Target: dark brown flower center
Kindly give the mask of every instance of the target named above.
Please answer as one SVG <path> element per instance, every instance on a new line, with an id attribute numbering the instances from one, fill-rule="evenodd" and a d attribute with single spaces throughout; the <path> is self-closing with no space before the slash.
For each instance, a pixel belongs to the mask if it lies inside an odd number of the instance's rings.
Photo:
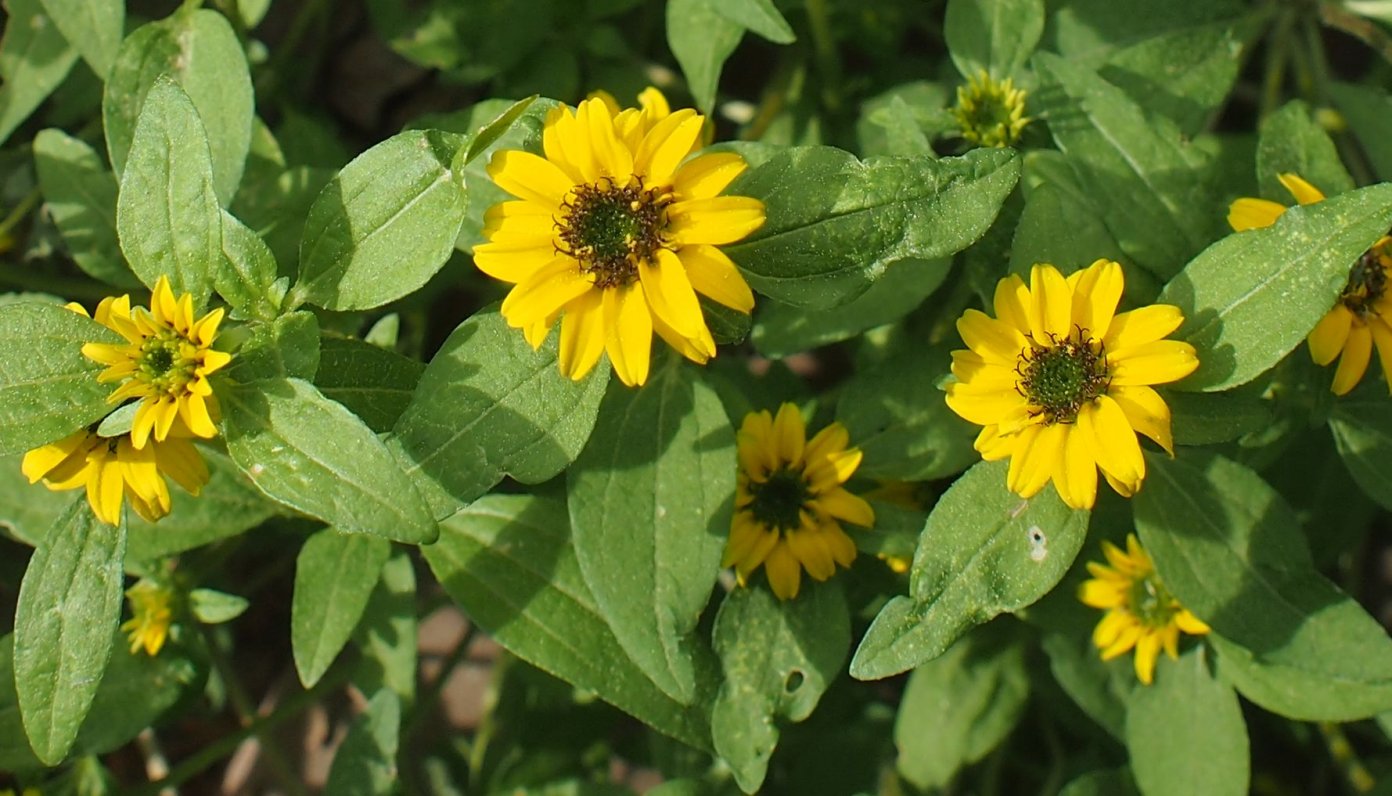
<path id="1" fill-rule="evenodd" d="M 749 482 L 748 487 L 752 500 L 748 509 L 755 519 L 764 526 L 782 531 L 794 530 L 801 526 L 800 514 L 811 497 L 811 493 L 801 471 L 785 468 L 772 473 L 765 482 Z"/>
<path id="2" fill-rule="evenodd" d="M 1387 250 L 1392 246 L 1392 240 L 1385 238 L 1360 256 L 1351 269 L 1347 283 L 1340 296 L 1340 302 L 1357 315 L 1365 318 L 1374 312 L 1374 304 L 1378 302 L 1386 292 L 1388 287 L 1388 267 L 1392 262 L 1392 257 Z"/>
<path id="3" fill-rule="evenodd" d="M 1046 345 L 1032 340 L 1030 347 L 1022 350 L 1016 370 L 1018 376 L 1016 389 L 1036 407 L 1034 414 L 1043 416 L 1045 424 L 1074 423 L 1082 407 L 1105 393 L 1111 381 L 1102 344 L 1088 336 L 1086 330 L 1078 329 L 1076 334 L 1064 339 L 1050 334 Z"/>
<path id="4" fill-rule="evenodd" d="M 645 188 L 642 178 L 636 176 L 622 186 L 607 178 L 595 183 L 575 186 L 563 203 L 561 216 L 555 222 L 559 243 L 558 250 L 580 261 L 582 271 L 593 275 L 595 286 L 602 288 L 626 286 L 638 278 L 638 262 L 653 259 L 659 249 L 665 245 L 666 209 L 672 200 L 670 194 L 654 188 Z"/>

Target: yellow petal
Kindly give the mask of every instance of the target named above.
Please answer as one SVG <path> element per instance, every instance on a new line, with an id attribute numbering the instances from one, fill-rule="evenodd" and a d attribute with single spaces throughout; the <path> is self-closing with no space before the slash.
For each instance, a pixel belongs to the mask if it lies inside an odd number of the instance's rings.
<path id="1" fill-rule="evenodd" d="M 544 125 L 542 141 L 546 159 L 556 165 L 575 184 L 595 182 L 601 176 L 592 152 L 585 144 L 585 133 L 579 129 L 579 123 L 568 107 L 558 106 L 549 112 Z M 547 202 L 551 206 L 558 206 Z"/>
<path id="2" fill-rule="evenodd" d="M 1384 318 L 1376 317 L 1369 320 L 1369 327 L 1372 334 L 1384 375 L 1389 387 L 1389 391 L 1392 392 L 1392 328 Z"/>
<path id="3" fill-rule="evenodd" d="M 1324 315 L 1307 337 L 1312 360 L 1317 364 L 1322 366 L 1330 364 L 1342 351 L 1347 340 L 1354 316 L 1352 312 L 1342 303 L 1336 303 L 1332 309 Z"/>
<path id="4" fill-rule="evenodd" d="M 1078 596 L 1080 601 L 1091 607 L 1103 609 L 1111 609 L 1123 604 L 1127 598 L 1126 591 L 1113 582 L 1097 579 L 1093 579 L 1084 582 L 1080 588 Z"/>
<path id="5" fill-rule="evenodd" d="M 1139 489 L 1145 473 L 1145 461 L 1135 433 L 1124 411 L 1114 398 L 1105 395 L 1099 397 L 1096 402 L 1083 407 L 1078 416 L 1078 429 L 1091 440 L 1092 449 L 1098 465 L 1115 479 L 1128 487 L 1123 495 L 1129 496 Z"/>
<path id="6" fill-rule="evenodd" d="M 1097 488 L 1097 466 L 1088 435 L 1081 433 L 1075 425 L 1057 424 L 1063 428 L 1063 449 L 1060 464 L 1054 475 L 1054 482 L 1065 503 L 1072 508 L 1090 510 L 1095 503 Z"/>
<path id="7" fill-rule="evenodd" d="M 986 425 L 980 432 L 974 442 L 974 448 L 981 453 L 983 459 L 987 461 L 997 461 L 1011 455 L 1016 446 L 1017 440 L 1014 435 L 1002 436 L 999 432 L 999 427 L 995 425 Z"/>
<path id="8" fill-rule="evenodd" d="M 1000 389 L 977 393 L 966 389 L 961 382 L 947 385 L 946 404 L 958 415 L 969 422 L 980 425 L 997 425 L 1005 418 L 1027 406 L 1027 400 L 1014 390 Z"/>
<path id="9" fill-rule="evenodd" d="M 32 485 L 47 475 L 71 455 L 83 448 L 91 435 L 87 430 L 81 430 L 52 443 L 28 451 L 23 458 L 21 468 L 22 472 Z"/>
<path id="10" fill-rule="evenodd" d="M 1134 387 L 1113 387 L 1107 391 L 1107 396 L 1116 402 L 1126 416 L 1126 422 L 1137 431 L 1151 438 L 1170 455 L 1174 456 L 1174 438 L 1170 432 L 1170 408 L 1155 390 L 1142 385 Z"/>
<path id="11" fill-rule="evenodd" d="M 493 153 L 487 171 L 497 185 L 516 197 L 559 209 L 564 201 L 567 194 L 575 185 L 574 180 L 555 164 L 546 159 L 531 153 L 519 150 L 501 150 Z"/>
<path id="12" fill-rule="evenodd" d="M 194 435 L 206 439 L 210 439 L 216 436 L 217 432 L 209 413 L 204 398 L 196 394 L 189 394 L 177 403 L 179 416 Z"/>
<path id="13" fill-rule="evenodd" d="M 1037 425 L 1027 427 L 1019 433 L 1020 440 L 1012 457 L 1007 479 L 1007 486 L 1013 492 L 1027 498 L 1032 496 L 1042 489 L 1061 466 L 1064 440 L 1064 431 L 1061 423 L 1047 426 Z"/>
<path id="14" fill-rule="evenodd" d="M 673 189 L 679 199 L 692 199 L 716 197 L 740 174 L 747 169 L 747 164 L 740 155 L 730 152 L 722 152 L 702 155 L 694 158 L 681 166 L 672 177 Z"/>
<path id="15" fill-rule="evenodd" d="M 829 549 L 819 542 L 817 530 L 799 530 L 789 531 L 785 536 L 785 546 L 815 580 L 824 581 L 830 578 L 835 572 L 836 566 Z"/>
<path id="16" fill-rule="evenodd" d="M 1348 337 L 1343 349 L 1331 388 L 1332 392 L 1337 395 L 1345 395 L 1355 387 L 1364 375 L 1371 357 L 1372 336 L 1367 324 L 1360 319 L 1355 319 L 1351 326 Z"/>
<path id="17" fill-rule="evenodd" d="M 1269 227 L 1287 210 L 1286 206 L 1266 199 L 1246 197 L 1235 200 L 1230 207 L 1227 219 L 1233 231 L 1240 232 Z"/>
<path id="18" fill-rule="evenodd" d="M 577 110 L 576 118 L 588 144 L 601 174 L 614 179 L 619 184 L 625 183 L 634 172 L 633 154 L 617 136 L 612 117 L 603 102 L 599 100 L 588 100 L 581 103 Z"/>
<path id="19" fill-rule="evenodd" d="M 1028 306 L 1030 301 L 1029 289 L 1018 275 L 1012 274 L 998 281 L 993 302 L 997 319 L 1022 333 L 1028 333 L 1031 329 Z"/>
<path id="20" fill-rule="evenodd" d="M 639 262 L 638 271 L 644 294 L 654 314 L 662 319 L 681 336 L 690 338 L 699 336 L 705 325 L 698 299 L 687 276 L 683 262 L 670 250 L 659 248 L 655 264 L 645 260 Z"/>
<path id="21" fill-rule="evenodd" d="M 1102 338 L 1105 348 L 1109 353 L 1162 339 L 1179 327 L 1184 320 L 1179 308 L 1171 305 L 1157 304 L 1115 315 L 1106 333 Z"/>
<path id="22" fill-rule="evenodd" d="M 1035 341 L 1043 345 L 1053 337 L 1066 338 L 1072 331 L 1072 291 L 1063 276 L 1053 265 L 1037 264 L 1031 269 L 1031 300 L 1027 308 L 1031 322 L 1031 330 Z"/>
<path id="23" fill-rule="evenodd" d="M 474 247 L 474 263 L 477 268 L 489 276 L 510 283 L 521 283 L 538 271 L 552 264 L 559 258 L 575 262 L 572 258 L 557 255 L 555 247 L 551 242 L 540 244 L 529 241 L 521 243 L 503 242 L 481 244 Z M 578 270 L 578 264 L 573 266 Z"/>
<path id="24" fill-rule="evenodd" d="M 779 544 L 770 553 L 764 563 L 765 568 L 770 585 L 776 596 L 781 600 L 793 599 L 798 595 L 800 584 L 800 566 L 796 558 L 785 544 Z"/>
<path id="25" fill-rule="evenodd" d="M 1283 185 L 1301 205 L 1306 205 L 1316 203 L 1326 198 L 1320 190 L 1296 174 L 1292 173 L 1283 173 L 1278 175 L 1278 179 Z"/>
<path id="26" fill-rule="evenodd" d="M 843 488 L 838 487 L 832 491 L 822 494 L 816 499 L 819 507 L 828 514 L 856 525 L 868 528 L 873 526 L 875 517 L 873 509 L 867 501 L 860 497 L 849 492 Z"/>
<path id="27" fill-rule="evenodd" d="M 715 355 L 715 343 L 704 323 L 699 327 L 697 336 L 685 337 L 674 330 L 658 315 L 654 313 L 651 317 L 654 333 L 685 358 L 698 364 L 704 364 Z"/>
<path id="28" fill-rule="evenodd" d="M 579 380 L 589 373 L 597 363 L 604 350 L 605 335 L 601 295 L 598 291 L 589 291 L 568 304 L 561 322 L 560 344 L 558 360 L 560 372 L 573 380 Z"/>
<path id="29" fill-rule="evenodd" d="M 637 285 L 603 290 L 603 308 L 606 333 L 606 350 L 617 374 L 623 383 L 629 386 L 636 386 L 644 384 L 649 372 L 652 331 L 650 310 L 641 290 Z"/>
<path id="30" fill-rule="evenodd" d="M 1198 367 L 1198 360 L 1193 346 L 1185 342 L 1172 340 L 1160 340 L 1107 353 L 1112 386 L 1154 385 L 1176 381 L 1192 373 Z"/>
<path id="31" fill-rule="evenodd" d="M 657 122 L 644 138 L 638 149 L 633 161 L 634 172 L 645 177 L 651 185 L 669 185 L 680 164 L 697 146 L 704 122 L 704 118 L 691 109 L 683 109 L 669 115 Z"/>
<path id="32" fill-rule="evenodd" d="M 1124 288 L 1124 279 L 1121 266 L 1116 261 L 1098 260 L 1089 267 L 1074 274 L 1078 277 L 1074 287 L 1072 314 L 1073 323 L 1085 330 L 1092 338 L 1104 338 L 1109 327 Z"/>
<path id="33" fill-rule="evenodd" d="M 104 456 L 94 467 L 87 484 L 87 495 L 89 504 L 98 518 L 110 525 L 119 525 L 122 500 L 124 492 L 124 484 L 121 465 L 114 456 Z"/>
<path id="34" fill-rule="evenodd" d="M 1137 640 L 1134 664 L 1135 671 L 1139 680 L 1145 685 L 1149 685 L 1153 682 L 1154 672 L 1161 641 L 1158 635 L 1153 632 L 1146 632 Z"/>
<path id="35" fill-rule="evenodd" d="M 170 477 L 190 494 L 198 495 L 202 488 L 209 480 L 210 474 L 204 461 L 194 445 L 188 439 L 173 437 L 153 446 L 158 469 Z"/>
<path id="36" fill-rule="evenodd" d="M 1021 352 L 1029 347 L 1029 343 L 1021 332 L 1007 323 L 994 319 L 975 309 L 967 309 L 956 323 L 957 330 L 968 347 L 986 361 L 1014 369 L 1019 363 Z"/>
<path id="37" fill-rule="evenodd" d="M 704 243 L 718 245 L 732 243 L 743 238 L 764 224 L 765 218 L 765 209 L 762 202 L 755 198 L 736 196 L 720 196 L 716 197 L 679 201 L 670 206 L 668 233 L 674 243 L 681 246 Z"/>
<path id="38" fill-rule="evenodd" d="M 512 328 L 525 328 L 554 315 L 570 301 L 595 289 L 588 277 L 581 272 L 574 261 L 564 257 L 557 257 L 514 288 L 505 299 L 501 307 L 501 312 Z"/>
<path id="39" fill-rule="evenodd" d="M 781 404 L 773 423 L 773 438 L 779 460 L 788 465 L 797 465 L 801 463 L 806 441 L 806 432 L 804 420 L 797 406 L 789 401 Z"/>
<path id="40" fill-rule="evenodd" d="M 695 290 L 720 304 L 744 313 L 750 313 L 755 305 L 754 297 L 747 283 L 732 261 L 717 247 L 705 244 L 693 244 L 681 248 L 678 255 L 686 270 L 686 275 Z"/>

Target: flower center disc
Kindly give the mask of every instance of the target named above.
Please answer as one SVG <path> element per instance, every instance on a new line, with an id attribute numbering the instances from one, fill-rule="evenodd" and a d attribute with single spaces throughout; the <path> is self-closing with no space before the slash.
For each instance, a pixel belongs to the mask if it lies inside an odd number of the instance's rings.
<path id="1" fill-rule="evenodd" d="M 1110 381 L 1100 342 L 1081 334 L 1081 340 L 1063 339 L 1050 336 L 1050 345 L 1033 347 L 1022 351 L 1017 369 L 1017 390 L 1033 404 L 1041 408 L 1035 414 L 1042 414 L 1046 424 L 1073 423 L 1082 407 L 1105 393 Z"/>
<path id="2" fill-rule="evenodd" d="M 637 263 L 646 260 L 651 261 L 664 242 L 662 233 L 666 225 L 665 209 L 671 198 L 659 194 L 656 189 L 645 189 L 641 177 L 634 177 L 627 186 L 619 186 L 608 178 L 598 183 L 580 185 L 573 189 L 563 204 L 561 218 L 556 221 L 557 234 L 562 243 L 559 250 L 579 260 L 582 271 L 593 275 L 595 286 L 602 288 L 626 286 L 637 278 Z"/>
<path id="3" fill-rule="evenodd" d="M 749 509 L 755 519 L 766 527 L 782 530 L 792 530 L 801 527 L 800 513 L 811 494 L 801 473 L 790 469 L 783 469 L 771 474 L 765 482 L 750 482 L 748 486 L 752 499 Z"/>
<path id="4" fill-rule="evenodd" d="M 192 379 L 192 368 L 180 353 L 181 341 L 175 338 L 153 337 L 143 342 L 139 365 L 139 370 L 147 382 L 158 389 L 173 392 L 180 390 Z"/>
<path id="5" fill-rule="evenodd" d="M 1373 306 L 1385 293 L 1388 287 L 1388 276 L 1384 258 L 1388 256 L 1385 248 L 1392 245 L 1392 240 L 1384 239 L 1360 256 L 1351 269 L 1347 284 L 1340 296 L 1340 300 L 1348 309 L 1361 317 L 1365 317 L 1373 312 Z"/>
<path id="6" fill-rule="evenodd" d="M 1152 628 L 1162 628 L 1168 626 L 1177 612 L 1176 601 L 1156 576 L 1152 573 L 1133 581 L 1129 595 L 1130 609 L 1133 615 L 1143 624 Z"/>

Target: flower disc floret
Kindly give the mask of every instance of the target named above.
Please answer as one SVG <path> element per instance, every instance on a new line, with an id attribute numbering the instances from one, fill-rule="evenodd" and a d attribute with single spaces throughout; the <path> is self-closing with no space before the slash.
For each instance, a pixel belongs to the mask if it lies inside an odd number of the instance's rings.
<path id="1" fill-rule="evenodd" d="M 808 440 L 803 416 L 794 404 L 784 403 L 775 417 L 766 410 L 747 414 L 737 435 L 739 464 L 735 510 L 722 566 L 734 566 L 742 586 L 757 568 L 764 565 L 771 588 L 780 599 L 792 599 L 799 593 L 802 569 L 819 582 L 831 578 L 838 566 L 847 567 L 856 559 L 856 546 L 840 525 L 842 521 L 869 528 L 874 522 L 874 512 L 865 500 L 843 488 L 860 464 L 862 454 L 857 448 L 848 448 L 849 434 L 840 423 L 832 423 Z"/>
<path id="2" fill-rule="evenodd" d="M 1024 91 L 1015 87 L 1011 78 L 996 81 L 983 69 L 957 90 L 957 103 L 953 110 L 963 138 L 974 145 L 992 147 L 1007 147 L 1016 143 L 1032 119 L 1024 115 L 1026 95 Z"/>
<path id="3" fill-rule="evenodd" d="M 1159 651 L 1163 649 L 1171 659 L 1177 658 L 1179 634 L 1203 635 L 1209 633 L 1209 627 L 1181 605 L 1165 586 L 1148 554 L 1141 546 L 1135 535 L 1130 534 L 1125 552 L 1109 542 L 1102 543 L 1108 565 L 1089 561 L 1087 568 L 1094 578 L 1083 583 L 1079 591 L 1079 599 L 1087 605 L 1108 611 L 1094 630 L 1093 639 L 1104 660 L 1111 660 L 1135 648 L 1134 668 L 1139 680 L 1148 686 L 1152 681 Z"/>
<path id="4" fill-rule="evenodd" d="M 139 400 L 129 438 L 136 449 L 142 449 L 151 437 L 160 442 L 168 438 L 177 418 L 192 436 L 207 438 L 217 436 L 214 422 L 219 410 L 208 376 L 228 364 L 232 355 L 212 349 L 223 314 L 221 307 L 195 320 L 191 294 L 175 297 L 167 279 L 161 275 L 153 290 L 150 309 L 130 306 L 129 296 L 104 299 L 98 307 L 94 319 L 121 335 L 126 344 L 87 343 L 81 353 L 106 367 L 97 380 L 119 385 L 107 400 L 112 403 Z M 84 313 L 79 305 L 69 305 Z"/>
<path id="5" fill-rule="evenodd" d="M 692 156 L 698 148 L 706 120 L 690 108 L 671 112 L 656 91 L 646 93 L 643 108 L 613 111 L 611 97 L 585 99 L 575 111 L 559 106 L 548 115 L 542 134 L 543 156 L 513 149 L 496 153 L 488 169 L 497 184 L 518 199 L 493 205 L 485 214 L 485 243 L 474 247 L 475 264 L 488 275 L 514 285 L 500 309 L 508 324 L 523 331 L 530 345 L 540 347 L 552 325 L 560 321 L 559 369 L 572 380 L 585 377 L 605 353 L 624 384 L 639 385 L 647 379 L 654 333 L 690 360 L 704 364 L 715 352 L 715 344 L 702 313 L 697 294 L 746 314 L 753 309 L 753 294 L 732 261 L 717 247 L 743 238 L 764 223 L 764 204 L 753 198 L 719 195 L 747 166 L 734 152 Z"/>
<path id="6" fill-rule="evenodd" d="M 1343 289 L 1331 308 L 1306 336 L 1312 360 L 1321 367 L 1339 360 L 1330 388 L 1335 395 L 1345 395 L 1357 386 L 1366 372 L 1375 346 L 1391 393 L 1392 389 L 1392 292 L 1388 289 L 1392 274 L 1392 233 L 1383 236 L 1354 261 Z M 1228 216 L 1229 225 L 1238 232 L 1271 226 L 1288 209 L 1285 205 L 1266 199 L 1247 197 L 1233 201 Z M 1323 192 L 1295 173 L 1282 173 L 1277 178 L 1301 205 L 1323 202 Z"/>
<path id="7" fill-rule="evenodd" d="M 967 420 L 983 427 L 974 445 L 986 460 L 1011 459 L 1006 485 L 1020 496 L 1031 497 L 1052 481 L 1062 499 L 1072 508 L 1090 508 L 1095 502 L 1099 469 L 1115 491 L 1128 497 L 1140 488 L 1146 469 L 1136 433 L 1140 432 L 1171 452 L 1170 411 L 1153 386 L 1183 378 L 1198 366 L 1195 350 L 1187 343 L 1163 339 L 1184 320 L 1176 306 L 1155 305 L 1121 313 L 1115 312 L 1123 290 L 1122 268 L 1115 262 L 1100 260 L 1066 278 L 1052 264 L 1033 267 L 1029 285 L 1014 274 L 998 283 L 994 298 L 995 319 L 972 308 L 956 324 L 969 349 L 953 351 L 953 380 L 947 387 L 948 407 Z"/>

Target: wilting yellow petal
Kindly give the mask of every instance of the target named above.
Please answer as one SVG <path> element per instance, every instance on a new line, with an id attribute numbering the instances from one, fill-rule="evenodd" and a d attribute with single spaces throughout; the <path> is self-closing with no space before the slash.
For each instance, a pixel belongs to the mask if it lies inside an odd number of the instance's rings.
<path id="1" fill-rule="evenodd" d="M 1326 198 L 1323 192 L 1296 174 L 1292 173 L 1278 173 L 1278 179 L 1283 185 L 1301 205 L 1306 205 L 1316 203 Z"/>
<path id="2" fill-rule="evenodd" d="M 1287 207 L 1276 202 L 1259 198 L 1241 198 L 1234 201 L 1230 207 L 1227 219 L 1229 224 L 1234 231 L 1239 232 L 1269 227 L 1286 211 Z"/>

